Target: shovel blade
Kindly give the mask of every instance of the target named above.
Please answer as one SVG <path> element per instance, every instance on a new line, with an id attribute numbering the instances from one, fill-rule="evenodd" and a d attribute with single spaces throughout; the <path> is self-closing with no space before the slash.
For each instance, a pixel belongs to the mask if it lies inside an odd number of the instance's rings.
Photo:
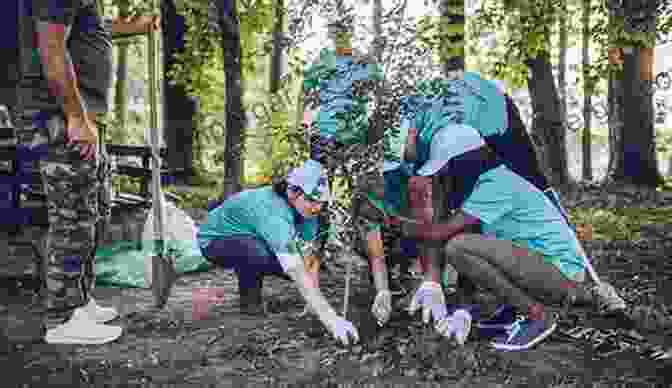
<path id="1" fill-rule="evenodd" d="M 177 277 L 176 272 L 174 268 L 173 261 L 170 257 L 154 256 L 152 258 L 152 288 L 155 300 L 155 306 L 160 309 L 165 306 L 171 293 L 172 288 Z"/>

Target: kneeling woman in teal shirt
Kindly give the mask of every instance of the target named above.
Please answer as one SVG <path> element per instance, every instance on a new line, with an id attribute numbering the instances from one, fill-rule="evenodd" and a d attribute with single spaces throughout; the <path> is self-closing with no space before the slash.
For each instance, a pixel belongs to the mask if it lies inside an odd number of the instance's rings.
<path id="1" fill-rule="evenodd" d="M 229 198 L 209 212 L 207 222 L 199 229 L 198 238 L 204 256 L 215 264 L 235 271 L 239 284 L 241 313 L 263 313 L 261 293 L 262 283 L 264 275 L 279 275 L 292 280 L 305 300 L 328 330 L 343 343 L 348 344 L 350 335 L 357 342 L 358 334 L 352 323 L 339 316 L 322 295 L 312 278 L 306 271 L 303 258 L 316 253 L 306 252 L 308 243 L 317 237 L 318 225 L 317 216 L 329 195 L 325 173 L 318 162 L 309 160 L 293 170 L 283 182 L 270 186 L 242 191 Z"/>

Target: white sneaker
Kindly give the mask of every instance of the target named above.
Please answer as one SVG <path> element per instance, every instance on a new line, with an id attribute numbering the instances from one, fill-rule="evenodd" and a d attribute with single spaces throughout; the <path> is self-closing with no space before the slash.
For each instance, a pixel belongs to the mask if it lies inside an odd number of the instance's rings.
<path id="1" fill-rule="evenodd" d="M 76 309 L 73 313 L 72 317 L 67 322 L 47 331 L 44 340 L 50 344 L 64 344 L 95 345 L 104 344 L 115 340 L 121 336 L 123 329 L 118 326 L 110 326 L 96 323 L 86 311 L 82 309 Z"/>
<path id="2" fill-rule="evenodd" d="M 89 303 L 83 307 L 77 308 L 83 310 L 97 323 L 105 323 L 113 320 L 117 318 L 119 314 L 118 314 L 117 310 L 111 307 L 102 307 L 98 305 L 93 298 L 90 298 Z"/>

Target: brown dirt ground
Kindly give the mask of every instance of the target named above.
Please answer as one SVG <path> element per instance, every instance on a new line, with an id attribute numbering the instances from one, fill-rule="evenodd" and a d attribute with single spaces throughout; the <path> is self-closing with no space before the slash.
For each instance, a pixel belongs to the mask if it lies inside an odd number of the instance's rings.
<path id="1" fill-rule="evenodd" d="M 266 319 L 242 317 L 237 310 L 236 280 L 231 272 L 214 269 L 206 273 L 182 276 L 177 282 L 167 306 L 161 311 L 154 310 L 151 290 L 99 288 L 95 293 L 101 304 L 117 306 L 122 316 L 117 322 L 125 328 L 123 336 L 113 343 L 100 346 L 69 346 L 38 343 L 4 344 L 0 350 L 0 369 L 7 372 L 2 387 L 191 387 L 294 386 L 334 387 L 342 386 L 540 387 L 672 387 L 671 360 L 650 361 L 631 351 L 620 352 L 605 359 L 597 357 L 591 346 L 584 342 L 572 342 L 556 334 L 529 352 L 501 353 L 489 349 L 487 342 L 474 337 L 463 348 L 437 337 L 416 318 L 411 319 L 398 308 L 386 328 L 377 328 L 369 312 L 372 296 L 363 265 L 359 263 L 356 269 L 349 315 L 359 329 L 362 343 L 348 348 L 338 345 L 314 318 L 298 318 L 303 306 L 297 292 L 284 280 L 268 278 L 264 288 L 269 314 Z M 672 276 L 672 265 L 669 261 L 670 243 L 658 234 L 640 242 L 588 242 L 598 273 L 619 287 L 630 303 L 671 306 L 669 283 Z M 196 319 L 192 316 L 192 290 L 199 287 L 211 287 L 224 289 L 224 298 L 211 306 L 206 318 Z M 322 286 L 333 305 L 341 309 L 344 284 L 342 263 L 333 263 L 333 273 L 323 275 Z M 643 333 L 648 341 L 671 347 L 670 326 Z M 578 312 L 578 321 L 585 326 L 605 324 L 585 312 Z M 9 297 L 2 296 L 5 313 L 12 310 Z"/>

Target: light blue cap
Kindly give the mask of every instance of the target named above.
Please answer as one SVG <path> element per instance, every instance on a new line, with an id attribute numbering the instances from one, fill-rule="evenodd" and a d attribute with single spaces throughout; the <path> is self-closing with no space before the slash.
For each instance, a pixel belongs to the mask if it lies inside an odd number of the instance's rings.
<path id="1" fill-rule="evenodd" d="M 427 176 L 432 175 L 439 171 L 448 161 L 455 157 L 479 148 L 485 145 L 485 141 L 476 129 L 470 126 L 459 124 L 451 124 L 437 131 L 432 138 L 430 148 L 430 155 L 429 159 L 418 171 L 418 175 Z"/>
<path id="2" fill-rule="evenodd" d="M 291 170 L 286 179 L 288 184 L 301 188 L 305 194 L 313 200 L 321 202 L 329 201 L 331 197 L 328 186 L 326 172 L 320 163 L 314 160 L 310 159 L 305 161 L 302 165 Z"/>

